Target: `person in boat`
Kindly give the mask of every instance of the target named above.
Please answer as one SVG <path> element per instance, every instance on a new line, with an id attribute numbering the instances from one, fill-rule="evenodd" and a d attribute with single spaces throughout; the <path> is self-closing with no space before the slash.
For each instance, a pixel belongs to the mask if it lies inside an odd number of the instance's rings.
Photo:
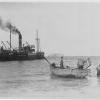
<path id="1" fill-rule="evenodd" d="M 70 69 L 69 68 L 71 67 L 67 65 L 66 68 Z"/>
<path id="2" fill-rule="evenodd" d="M 88 57 L 84 64 L 84 68 L 87 68 L 91 66 L 92 64 L 91 59 L 90 61 L 90 57 L 89 59 Z"/>
<path id="3" fill-rule="evenodd" d="M 87 68 L 91 66 L 92 64 L 90 58 L 87 58 L 87 60 L 81 59 L 79 59 L 77 65 L 79 69 Z"/>
<path id="4" fill-rule="evenodd" d="M 85 60 L 81 59 L 79 59 L 77 63 L 77 67 L 80 69 L 83 69 L 84 68 Z"/>
<path id="5" fill-rule="evenodd" d="M 100 63 L 96 68 L 96 70 L 100 69 Z"/>
<path id="6" fill-rule="evenodd" d="M 56 64 L 54 63 L 50 64 L 54 67 L 56 67 Z"/>
<path id="7" fill-rule="evenodd" d="M 63 55 L 61 58 L 60 64 L 60 68 L 64 68 L 63 61 Z"/>

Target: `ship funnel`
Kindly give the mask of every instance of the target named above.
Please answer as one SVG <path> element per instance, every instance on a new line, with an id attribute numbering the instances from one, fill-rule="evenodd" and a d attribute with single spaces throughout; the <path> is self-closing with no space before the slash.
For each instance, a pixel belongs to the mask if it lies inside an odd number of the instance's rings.
<path id="1" fill-rule="evenodd" d="M 13 31 L 13 33 L 17 34 L 15 33 L 17 33 L 19 37 L 19 53 L 21 51 L 22 45 L 22 36 L 19 30 L 14 26 Z"/>
<path id="2" fill-rule="evenodd" d="M 19 51 L 21 51 L 22 45 L 22 36 L 20 32 L 19 37 Z"/>
<path id="3" fill-rule="evenodd" d="M 14 30 L 14 32 L 18 34 L 19 38 L 19 53 L 21 51 L 22 45 L 22 36 L 20 32 L 16 27 Z"/>

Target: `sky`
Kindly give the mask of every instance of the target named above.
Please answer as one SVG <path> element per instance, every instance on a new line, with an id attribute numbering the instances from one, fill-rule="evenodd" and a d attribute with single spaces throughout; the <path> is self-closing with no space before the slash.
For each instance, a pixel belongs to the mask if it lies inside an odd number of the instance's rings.
<path id="1" fill-rule="evenodd" d="M 25 2 L 19 3 L 12 2 L 6 3 L 8 2 L 4 3 L 0 3 L 0 17 L 4 22 L 8 22 L 9 21 L 19 29 L 23 37 L 23 42 L 28 41 L 30 45 L 31 44 L 36 44 L 36 39 L 35 41 L 36 35 L 36 30 L 40 31 L 39 32 L 39 34 L 41 49 L 42 50 L 47 54 L 45 55 L 54 54 L 62 54 L 66 56 L 100 56 L 100 8 L 100 3 L 66 3 L 56 3 L 45 3 L 41 2 L 37 3 L 36 2 L 24 3 Z M 0 29 L 0 41 L 9 41 L 9 32 Z M 12 34 L 12 44 L 14 47 L 18 46 L 18 35 Z"/>

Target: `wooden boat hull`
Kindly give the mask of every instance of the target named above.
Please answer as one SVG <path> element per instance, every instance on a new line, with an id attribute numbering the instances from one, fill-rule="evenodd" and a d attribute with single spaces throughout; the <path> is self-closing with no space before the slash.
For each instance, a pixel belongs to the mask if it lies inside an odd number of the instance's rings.
<path id="1" fill-rule="evenodd" d="M 56 67 L 56 68 L 52 66 L 50 66 L 50 68 L 51 74 L 56 76 L 63 77 L 76 78 L 86 78 L 84 77 L 88 76 L 89 70 L 87 69 L 80 69 L 76 68 L 76 69 L 67 68 L 61 69 L 63 68 Z"/>

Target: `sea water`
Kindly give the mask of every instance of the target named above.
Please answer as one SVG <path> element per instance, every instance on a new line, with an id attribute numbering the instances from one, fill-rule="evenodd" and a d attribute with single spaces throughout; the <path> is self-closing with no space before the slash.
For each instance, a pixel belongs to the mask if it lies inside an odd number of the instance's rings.
<path id="1" fill-rule="evenodd" d="M 100 77 L 97 77 L 96 72 L 96 68 L 100 62 L 100 58 L 98 57 L 91 57 L 92 61 L 91 74 L 85 79 L 78 79 L 64 78 L 52 77 L 50 73 L 50 71 L 49 64 L 44 60 L 23 61 L 12 61 L 0 62 L 0 98 L 70 98 L 74 99 L 81 98 L 100 98 Z M 76 67 L 77 60 L 75 57 L 70 59 L 67 57 L 68 58 L 64 58 L 64 64 L 67 65 L 71 66 Z M 56 62 L 59 66 L 59 62 L 60 60 L 61 59 L 53 57 L 55 58 L 48 58 L 48 59 L 52 64 L 52 62 Z"/>

